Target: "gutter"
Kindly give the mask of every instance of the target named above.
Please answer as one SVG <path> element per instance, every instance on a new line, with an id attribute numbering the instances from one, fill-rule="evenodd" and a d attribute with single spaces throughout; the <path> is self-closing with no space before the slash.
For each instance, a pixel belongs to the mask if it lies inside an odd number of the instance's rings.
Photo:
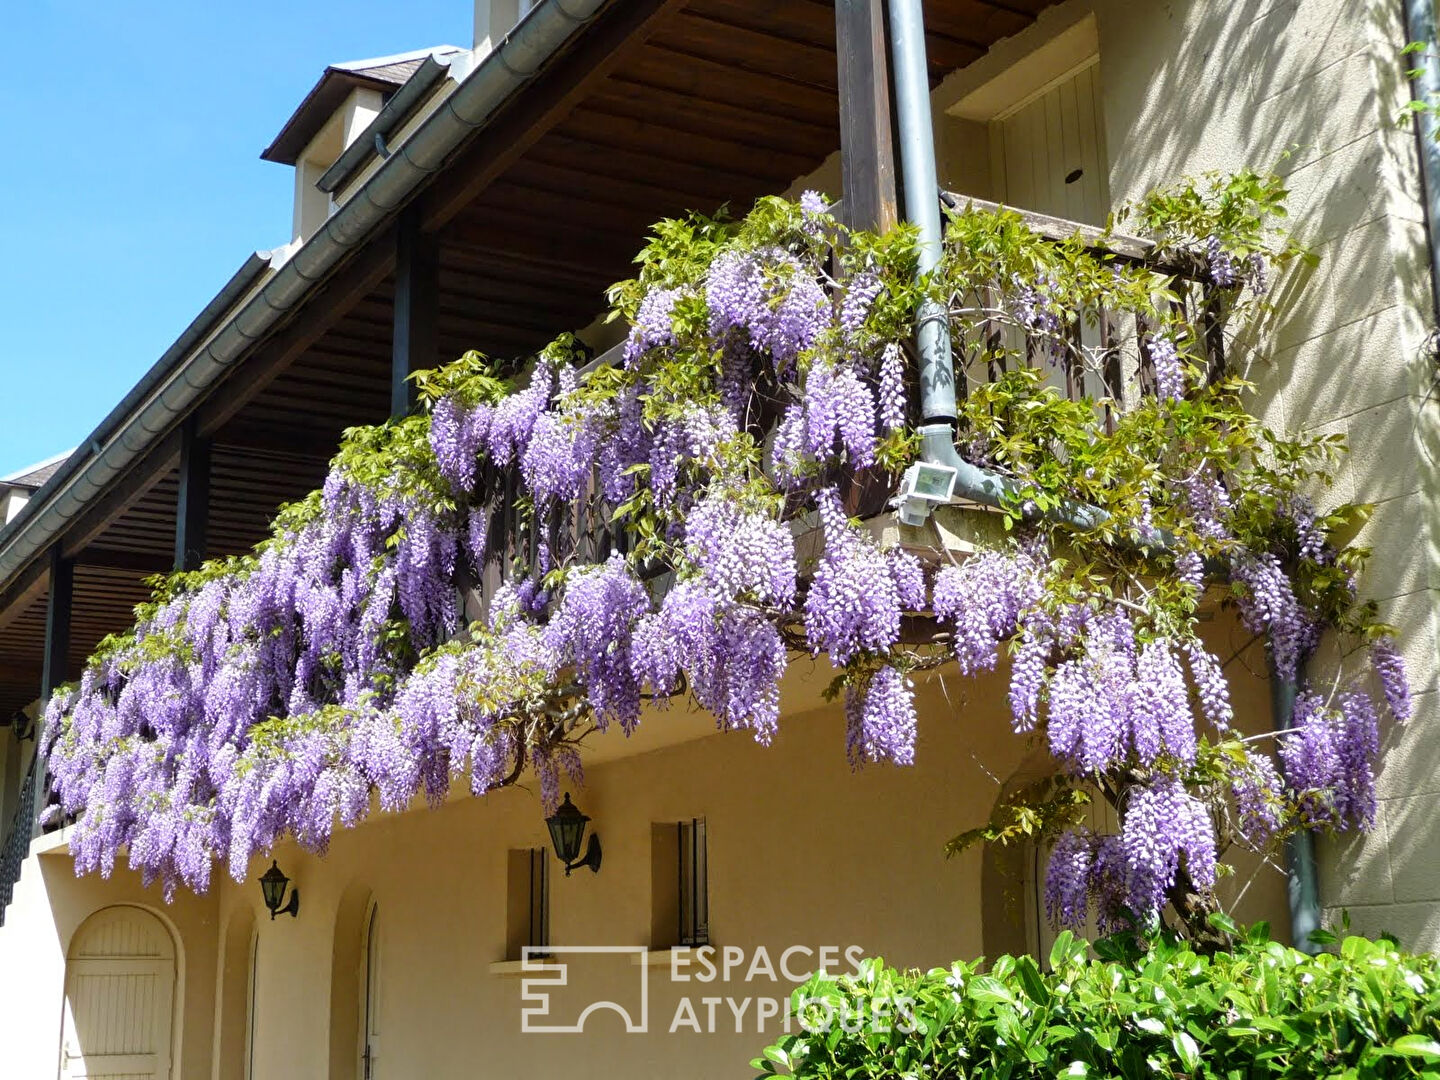
<path id="1" fill-rule="evenodd" d="M 1412 100 L 1431 107 L 1415 110 L 1415 119 L 1424 215 L 1429 243 L 1432 295 L 1435 317 L 1440 320 L 1440 231 L 1440 137 L 1440 120 L 1433 109 L 1440 106 L 1440 60 L 1436 51 L 1440 48 L 1433 0 L 1403 0 L 1404 33 L 1407 41 L 1420 43 L 1424 47 L 1418 55 L 1418 76 L 1411 81 Z"/>
<path id="2" fill-rule="evenodd" d="M 388 157 L 391 151 L 386 145 L 386 139 L 403 126 L 433 93 L 438 84 L 446 77 L 459 82 L 469 72 L 470 52 L 452 54 L 442 57 L 428 56 L 406 83 L 392 95 L 361 135 L 351 143 L 315 184 L 320 191 L 330 194 L 345 186 L 372 156 Z"/>
<path id="3" fill-rule="evenodd" d="M 939 211 L 941 195 L 934 157 L 934 143 L 921 0 L 889 0 L 892 59 L 906 215 L 918 228 L 919 251 L 918 281 L 922 287 L 940 260 L 943 240 Z M 957 417 L 954 370 L 947 312 L 936 300 L 927 298 L 920 306 L 916 330 L 920 367 L 922 461 L 956 471 L 955 495 L 990 508 L 1013 504 L 1019 492 L 1014 480 L 964 461 L 954 447 L 954 430 Z M 1308 937 L 1321 924 L 1313 835 L 1302 829 L 1287 839 L 1287 890 L 1290 904 L 1293 944 L 1304 951 L 1319 951 Z M 1423 142 L 1421 157 L 1427 194 L 1427 220 L 1431 228 L 1432 279 L 1440 312 L 1440 252 L 1433 240 L 1440 213 L 1440 143 L 1435 142 L 1436 118 L 1432 113 L 1419 112 Z M 1103 524 L 1110 516 L 1100 508 L 1069 501 L 1047 512 L 1045 518 L 1085 531 Z M 1272 722 L 1278 731 L 1291 727 L 1299 680 L 1283 680 L 1271 670 Z M 1425 19 L 1410 22 L 1408 33 L 1434 46 L 1436 39 L 1432 0 L 1406 0 L 1408 18 L 1423 10 Z M 1440 74 L 1434 57 L 1427 54 L 1427 79 L 1420 80 L 1416 93 L 1440 92 Z M 1169 539 L 1162 535 L 1155 542 L 1164 546 Z"/>
<path id="4" fill-rule="evenodd" d="M 224 377 L 229 368 L 305 299 L 309 292 L 417 192 L 469 135 L 489 121 L 497 109 L 538 73 L 545 63 L 601 10 L 608 0 L 540 0 L 419 128 L 380 167 L 373 177 L 285 262 L 275 262 L 275 272 L 218 329 L 198 351 L 190 352 L 209 327 L 198 319 L 88 439 L 88 450 L 78 451 L 0 535 L 0 583 L 5 583 L 43 552 L 96 495 L 131 465 Z M 240 287 L 227 296 L 236 279 L 205 308 L 217 318 L 246 290 Z"/>

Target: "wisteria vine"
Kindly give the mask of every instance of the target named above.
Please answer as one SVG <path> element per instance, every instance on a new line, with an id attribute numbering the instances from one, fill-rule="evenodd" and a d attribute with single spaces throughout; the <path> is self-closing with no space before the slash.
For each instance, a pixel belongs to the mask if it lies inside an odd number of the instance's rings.
<path id="1" fill-rule="evenodd" d="M 256 552 L 162 579 L 130 631 L 104 641 L 78 682 L 51 697 L 45 734 L 57 813 L 73 817 L 76 871 L 109 873 L 122 855 L 149 880 L 206 890 L 217 857 L 241 880 L 254 857 L 289 835 L 315 851 L 372 811 L 444 799 L 458 780 L 477 795 L 533 772 L 549 806 L 565 774 L 578 778 L 585 734 L 615 725 L 626 732 L 678 694 L 768 744 L 780 728 L 780 681 L 792 656 L 824 654 L 836 670 L 852 764 L 913 762 L 918 724 L 913 673 L 953 662 L 963 674 L 1006 669 L 1015 731 L 1047 742 L 1062 780 L 968 838 L 1053 841 L 1046 902 L 1059 923 L 1152 921 L 1182 894 L 1208 899 L 1227 842 L 1263 847 L 1293 828 L 1366 826 L 1374 817 L 1373 768 L 1381 711 L 1403 721 L 1411 710 L 1401 656 L 1354 588 L 1363 553 L 1333 540 L 1360 511 L 1317 512 L 1308 500 L 1335 448 L 1323 440 L 1281 440 L 1242 409 L 1243 383 L 1211 378 L 1172 278 L 1152 266 L 1117 261 L 1081 243 L 1042 241 L 1015 214 L 953 212 L 941 269 L 917 286 L 913 234 L 849 231 L 811 194 L 796 203 L 767 198 L 739 222 L 695 217 L 658 224 L 635 278 L 612 289 L 613 313 L 628 329 L 615 363 L 598 364 L 567 334 L 511 375 L 476 353 L 418 377 L 424 408 L 409 418 L 349 433 L 321 491 L 283 510 Z M 956 435 L 961 454 L 1014 480 L 1022 494 L 1000 511 L 1010 538 L 958 560 L 923 530 L 886 549 L 855 519 L 918 453 L 907 340 L 923 295 L 948 304 L 958 361 L 974 379 Z M 1230 319 L 1263 298 L 1267 271 L 1297 254 L 1261 226 L 1279 207 L 1279 184 L 1253 177 L 1198 198 L 1162 192 L 1135 211 L 1172 258 L 1190 252 Z M 1374 675 L 1302 691 L 1293 734 L 1264 745 L 1236 735 L 1223 666 L 1195 634 L 1205 592 L 1218 589 L 1265 641 L 1277 674 L 1296 679 L 1326 637 L 1368 644 Z M 1082 789 L 1114 801 L 1122 832 L 1101 837 L 1076 824 Z M 1091 503 L 1109 517 L 1082 535 L 1046 512 L 1063 500 Z M 1069 400 L 1050 384 L 1089 372 L 1111 379 L 1107 400 Z M 1129 316 L 1134 330 L 1091 345 L 1077 331 L 1105 314 Z"/>

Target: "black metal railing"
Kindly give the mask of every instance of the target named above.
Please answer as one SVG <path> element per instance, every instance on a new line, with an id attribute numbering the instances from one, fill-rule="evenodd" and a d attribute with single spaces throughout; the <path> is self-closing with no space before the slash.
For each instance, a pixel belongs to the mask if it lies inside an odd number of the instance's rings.
<path id="1" fill-rule="evenodd" d="M 14 888 L 20 877 L 22 867 L 35 832 L 37 792 L 41 784 L 37 774 L 44 770 L 41 757 L 37 752 L 32 758 L 19 791 L 19 796 L 0 849 L 0 926 L 4 926 L 5 912 L 13 896 Z"/>

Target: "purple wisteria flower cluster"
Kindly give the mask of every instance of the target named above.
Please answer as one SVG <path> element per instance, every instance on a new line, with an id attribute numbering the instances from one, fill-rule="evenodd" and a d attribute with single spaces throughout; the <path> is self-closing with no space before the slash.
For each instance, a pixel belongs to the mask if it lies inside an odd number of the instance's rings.
<path id="1" fill-rule="evenodd" d="M 1101 933 L 1123 929 L 1129 922 L 1126 911 L 1146 925 L 1155 922 L 1183 868 L 1190 884 L 1203 893 L 1214 888 L 1218 865 L 1213 821 L 1208 807 L 1171 776 L 1131 788 L 1119 834 L 1098 834 L 1083 826 L 1065 831 L 1052 847 L 1045 883 L 1045 905 L 1052 923 L 1081 929 L 1093 909 Z"/>

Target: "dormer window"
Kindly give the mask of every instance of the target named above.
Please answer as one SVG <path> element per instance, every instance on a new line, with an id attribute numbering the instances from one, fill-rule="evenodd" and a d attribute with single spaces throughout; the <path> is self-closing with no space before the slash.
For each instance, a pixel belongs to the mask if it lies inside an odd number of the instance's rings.
<path id="1" fill-rule="evenodd" d="M 349 145 L 356 141 L 379 115 L 387 100 L 432 56 L 452 54 L 461 51 L 452 45 L 329 66 L 261 157 L 295 167 L 295 193 L 292 238 L 305 241 L 327 220 L 335 205 L 333 197 L 316 185 Z"/>

